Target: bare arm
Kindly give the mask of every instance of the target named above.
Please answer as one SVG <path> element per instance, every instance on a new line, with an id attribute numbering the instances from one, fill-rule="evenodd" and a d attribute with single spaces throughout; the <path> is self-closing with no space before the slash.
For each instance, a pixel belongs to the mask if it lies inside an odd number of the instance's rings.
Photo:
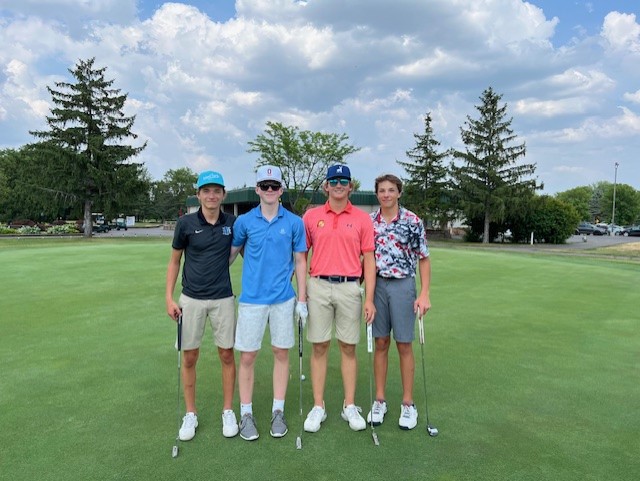
<path id="1" fill-rule="evenodd" d="M 306 284 L 307 272 L 307 252 L 294 252 L 296 284 L 297 284 L 298 302 L 307 302 Z"/>
<path id="2" fill-rule="evenodd" d="M 234 262 L 236 258 L 239 253 L 243 256 L 243 250 L 244 246 L 240 246 L 236 247 L 232 246 L 230 252 L 229 264 L 230 266 Z"/>
<path id="3" fill-rule="evenodd" d="M 376 278 L 376 267 L 374 253 L 373 251 L 369 252 L 363 253 L 363 270 L 365 285 L 365 302 L 364 309 L 365 319 L 368 324 L 374 320 L 376 310 L 374 303 L 374 297 Z"/>
<path id="4" fill-rule="evenodd" d="M 177 320 L 181 312 L 180 308 L 173 298 L 175 288 L 180 270 L 181 261 L 183 250 L 173 249 L 171 255 L 168 265 L 166 279 L 166 288 L 165 295 L 167 311 L 168 314 L 172 319 Z"/>
<path id="5" fill-rule="evenodd" d="M 421 285 L 420 292 L 414 304 L 414 312 L 419 313 L 420 316 L 424 316 L 431 307 L 430 298 L 430 286 L 431 274 L 430 257 L 425 257 L 427 258 L 420 259 L 418 268 L 420 277 Z"/>

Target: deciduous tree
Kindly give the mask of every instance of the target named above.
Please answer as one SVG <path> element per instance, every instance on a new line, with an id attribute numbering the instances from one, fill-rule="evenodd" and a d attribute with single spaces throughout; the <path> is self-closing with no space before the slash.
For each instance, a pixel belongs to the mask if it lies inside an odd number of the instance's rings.
<path id="1" fill-rule="evenodd" d="M 255 140 L 249 142 L 248 152 L 260 154 L 256 166 L 269 165 L 275 165 L 282 169 L 283 181 L 287 189 L 292 210 L 300 215 L 304 212 L 311 199 L 312 194 L 318 191 L 325 177 L 328 167 L 333 164 L 344 163 L 347 156 L 358 151 L 360 149 L 345 143 L 349 140 L 347 134 L 342 134 L 302 131 L 297 127 L 269 121 L 264 133 L 257 136 Z"/>

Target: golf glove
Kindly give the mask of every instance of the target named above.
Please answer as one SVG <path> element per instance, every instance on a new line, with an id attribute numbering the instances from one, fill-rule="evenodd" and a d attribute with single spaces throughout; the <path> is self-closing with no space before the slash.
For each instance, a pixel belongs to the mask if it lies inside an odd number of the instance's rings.
<path id="1" fill-rule="evenodd" d="M 298 301 L 296 304 L 296 313 L 298 316 L 300 325 L 304 330 L 308 316 L 308 312 L 307 303 Z"/>

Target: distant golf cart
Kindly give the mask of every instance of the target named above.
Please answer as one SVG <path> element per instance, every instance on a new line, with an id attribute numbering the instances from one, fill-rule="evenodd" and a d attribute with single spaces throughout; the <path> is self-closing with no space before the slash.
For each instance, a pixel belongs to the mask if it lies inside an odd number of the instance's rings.
<path id="1" fill-rule="evenodd" d="M 92 221 L 92 231 L 95 233 L 105 233 L 111 231 L 111 226 L 105 219 L 104 215 L 101 213 L 91 213 Z M 82 219 L 77 222 L 77 227 L 80 232 L 84 232 L 84 223 Z"/>
<path id="2" fill-rule="evenodd" d="M 124 217 L 119 217 L 118 219 L 117 217 L 115 224 L 116 230 L 121 231 L 119 230 L 123 229 L 127 232 L 128 228 L 126 220 Z"/>

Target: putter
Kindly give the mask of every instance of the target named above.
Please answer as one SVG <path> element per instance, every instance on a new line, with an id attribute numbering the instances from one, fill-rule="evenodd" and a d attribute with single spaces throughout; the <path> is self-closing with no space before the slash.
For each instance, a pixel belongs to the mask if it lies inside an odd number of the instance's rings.
<path id="1" fill-rule="evenodd" d="M 178 430 L 178 434 L 176 437 L 176 443 L 172 449 L 172 457 L 177 458 L 179 450 L 178 444 L 179 438 L 179 430 L 181 426 L 180 406 L 181 382 L 181 347 L 182 325 L 182 314 L 180 314 L 177 321 L 177 342 L 178 360 L 177 364 L 178 368 L 178 372 L 177 379 L 178 377 L 177 388 L 177 406 Z"/>
<path id="2" fill-rule="evenodd" d="M 302 444 L 303 422 L 304 424 L 303 415 L 302 385 L 303 376 L 302 372 L 303 356 L 303 329 L 300 317 L 298 315 L 297 321 L 298 325 L 299 363 L 299 394 L 300 430 L 300 435 L 296 439 L 296 449 L 301 450 L 302 448 Z"/>
<path id="3" fill-rule="evenodd" d="M 367 350 L 369 354 L 369 376 L 370 406 L 373 406 L 373 375 L 372 371 L 373 357 L 373 343 L 372 328 L 372 324 L 367 324 L 366 328 L 367 332 Z M 370 425 L 371 427 L 372 437 L 375 447 L 380 445 L 379 441 L 373 422 L 373 416 L 371 416 Z"/>
<path id="4" fill-rule="evenodd" d="M 429 419 L 428 407 L 427 398 L 426 375 L 424 353 L 424 345 L 425 341 L 423 320 L 423 316 L 420 314 L 419 321 L 419 339 L 421 347 L 422 368 L 423 378 L 425 405 L 426 416 L 427 424 L 426 428 L 429 436 L 434 437 L 438 435 L 439 433 L 438 429 L 430 424 Z"/>

